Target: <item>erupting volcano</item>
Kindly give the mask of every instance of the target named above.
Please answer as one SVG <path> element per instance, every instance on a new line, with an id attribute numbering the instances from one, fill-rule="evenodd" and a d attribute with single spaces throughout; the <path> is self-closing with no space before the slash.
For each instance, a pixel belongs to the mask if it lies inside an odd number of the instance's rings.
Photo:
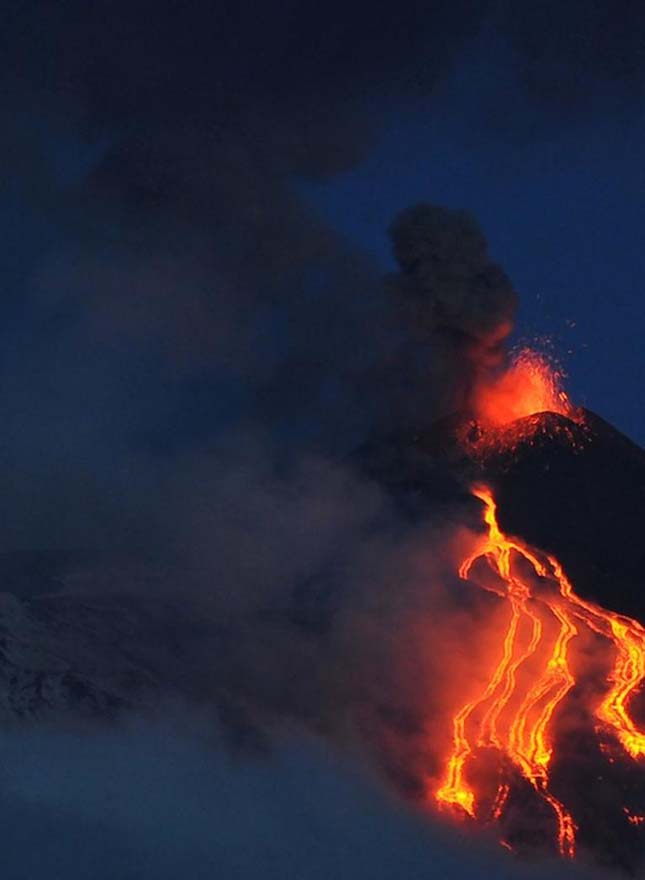
<path id="1" fill-rule="evenodd" d="M 550 808 L 558 852 L 572 858 L 576 850 L 577 819 L 560 787 L 555 794 L 550 776 L 557 742 L 558 717 L 576 691 L 580 690 L 599 748 L 611 764 L 618 760 L 637 762 L 645 756 L 645 733 L 633 718 L 631 705 L 645 678 L 645 629 L 637 620 L 580 597 L 556 556 L 504 531 L 499 523 L 496 494 L 488 484 L 474 486 L 471 493 L 484 504 L 483 518 L 486 529 L 459 565 L 459 576 L 493 594 L 509 607 L 496 658 L 492 658 L 486 684 L 460 707 L 452 719 L 452 747 L 445 759 L 443 776 L 434 794 L 439 806 L 476 820 L 501 821 L 519 778 Z M 548 431 L 552 423 L 542 410 L 530 411 L 533 405 L 581 419 L 544 361 L 524 354 L 507 373 L 483 392 L 478 408 L 484 438 L 487 425 L 497 432 L 495 436 L 496 452 L 505 445 L 516 450 L 518 427 L 524 442 L 528 439 L 527 429 Z M 623 805 L 624 820 L 634 826 L 642 825 L 642 817 Z M 594 687 L 577 688 L 587 678 L 594 680 Z"/>
<path id="2" fill-rule="evenodd" d="M 574 423 L 583 423 L 582 413 L 571 402 L 563 386 L 563 373 L 544 355 L 526 347 L 516 353 L 507 369 L 499 375 L 483 378 L 476 384 L 471 396 L 470 405 L 472 417 L 460 430 L 461 440 L 475 454 L 489 454 L 494 448 L 513 449 L 532 438 L 541 428 L 539 415 L 546 412 L 559 415 Z"/>
<path id="3" fill-rule="evenodd" d="M 529 348 L 523 348 L 514 357 L 508 369 L 496 378 L 478 383 L 473 396 L 473 407 L 475 416 L 484 426 L 497 428 L 527 416 L 547 411 L 569 416 L 575 411 L 562 385 L 562 373 L 550 363 L 545 356 Z"/>

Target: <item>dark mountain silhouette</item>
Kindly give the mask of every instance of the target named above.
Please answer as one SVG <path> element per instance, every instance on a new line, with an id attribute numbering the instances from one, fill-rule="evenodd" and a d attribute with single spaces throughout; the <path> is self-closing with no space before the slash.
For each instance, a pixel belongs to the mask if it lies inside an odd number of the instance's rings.
<path id="1" fill-rule="evenodd" d="M 503 529 L 556 556 L 563 565 L 579 594 L 614 610 L 642 620 L 645 615 L 645 451 L 594 413 L 584 410 L 581 424 L 551 412 L 528 417 L 533 424 L 529 439 L 512 451 L 492 450 L 479 464 L 480 475 L 494 487 L 499 509 L 500 524 Z"/>
<path id="2" fill-rule="evenodd" d="M 531 415 L 488 437 L 480 435 L 475 425 L 470 432 L 477 441 L 469 442 L 469 432 L 458 417 L 445 418 L 429 431 L 409 432 L 381 438 L 363 446 L 356 457 L 367 474 L 385 487 L 408 517 L 440 516 L 461 504 L 472 509 L 473 523 L 480 517 L 479 505 L 470 496 L 469 487 L 477 482 L 490 484 L 495 491 L 501 528 L 558 557 L 581 596 L 631 616 L 645 618 L 645 451 L 590 410 L 578 410 L 578 420 L 548 412 Z"/>

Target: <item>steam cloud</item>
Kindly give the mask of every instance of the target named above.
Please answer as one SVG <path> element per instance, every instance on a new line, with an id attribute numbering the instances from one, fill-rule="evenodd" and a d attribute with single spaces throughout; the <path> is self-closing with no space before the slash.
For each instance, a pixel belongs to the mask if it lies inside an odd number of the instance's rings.
<path id="1" fill-rule="evenodd" d="M 197 880 L 214 876 L 280 880 L 290 870 L 303 880 L 320 880 L 331 875 L 343 880 L 364 876 L 386 880 L 397 874 L 412 880 L 427 877 L 429 863 L 442 877 L 457 876 L 470 880 L 492 875 L 508 880 L 539 880 L 545 868 L 510 862 L 484 838 L 463 846 L 463 840 L 406 814 L 358 768 L 312 740 L 285 741 L 271 763 L 257 760 L 236 764 L 221 751 L 196 743 L 200 723 L 193 718 L 182 734 L 170 724 L 133 723 L 119 730 L 86 735 L 37 732 L 4 738 L 8 769 L 4 774 L 1 810 L 7 832 L 3 868 L 6 880 L 46 880 L 55 869 L 59 876 L 103 880 L 118 876 L 127 880 L 172 880 L 185 871 Z M 549 875 L 560 879 L 596 876 L 587 869 L 548 863 Z"/>

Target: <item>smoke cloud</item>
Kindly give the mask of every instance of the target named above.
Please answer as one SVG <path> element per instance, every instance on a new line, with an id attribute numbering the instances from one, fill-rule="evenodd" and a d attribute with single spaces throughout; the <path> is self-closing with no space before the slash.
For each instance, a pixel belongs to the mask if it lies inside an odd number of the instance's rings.
<path id="1" fill-rule="evenodd" d="M 357 166 L 368 154 L 392 105 L 429 95 L 491 22 L 518 52 L 525 93 L 557 113 L 562 100 L 550 97 L 553 72 L 633 89 L 641 82 L 642 68 L 614 69 L 616 13 L 581 15 L 591 47 L 603 35 L 601 56 L 587 49 L 571 54 L 576 28 L 548 46 L 548 76 L 539 62 L 557 11 L 538 27 L 529 27 L 510 8 L 465 0 L 448 4 L 325 4 L 212 4 L 18 3 L 3 13 L 0 75 L 12 99 L 2 110 L 6 254 L 0 369 L 0 558 L 5 572 L 43 550 L 58 552 L 55 576 L 13 578 L 18 597 L 1 611 L 12 636 L 3 695 L 6 717 L 62 716 L 80 702 L 102 717 L 153 694 L 205 705 L 239 755 L 264 751 L 283 727 L 312 730 L 347 748 L 366 743 L 372 761 L 407 795 L 418 796 L 420 778 L 437 772 L 426 743 L 433 716 L 452 696 L 442 690 L 437 659 L 449 655 L 457 668 L 479 650 L 480 622 L 491 611 L 456 586 L 447 536 L 470 515 L 452 478 L 414 459 L 405 511 L 362 469 L 361 449 L 403 430 L 422 429 L 466 404 L 476 379 L 500 364 L 517 303 L 511 282 L 488 254 L 484 235 L 469 214 L 423 204 L 402 213 L 390 229 L 399 272 L 383 283 L 382 270 L 306 206 L 296 192 L 301 179 L 324 180 Z M 234 876 L 284 876 L 292 859 L 300 876 L 423 875 L 437 852 L 436 831 L 385 804 L 366 832 L 354 817 L 368 812 L 363 782 L 349 792 L 316 756 L 268 768 L 233 767 L 218 752 L 215 780 L 229 793 L 237 772 L 253 777 L 223 835 L 238 845 L 208 850 L 219 796 L 207 786 L 187 800 L 200 829 L 185 847 L 204 854 L 204 872 L 221 859 Z M 163 834 L 136 825 L 141 792 L 118 817 L 104 803 L 107 764 L 94 755 L 70 769 L 76 789 L 65 803 L 46 801 L 62 785 L 44 773 L 77 747 L 57 738 L 21 741 L 44 759 L 10 789 L 25 807 L 11 826 L 45 825 L 43 853 L 74 877 L 64 829 L 83 827 L 89 841 L 80 875 L 97 871 L 96 853 L 110 846 L 120 877 L 140 858 L 149 876 L 175 875 L 186 850 L 167 853 L 172 872 L 150 853 Z M 256 814 L 256 770 L 264 792 L 297 775 L 289 796 L 300 803 L 304 778 L 330 787 L 310 822 L 329 844 L 319 845 L 288 802 L 280 804 L 280 830 L 295 845 L 266 853 L 266 838 L 281 839 L 265 804 Z M 121 777 L 142 764 L 146 805 L 159 804 L 159 828 L 175 815 L 144 756 L 155 738 L 147 731 L 123 759 Z M 445 872 L 490 873 L 488 854 L 465 864 L 448 843 Z M 467 658 L 445 621 L 459 621 L 469 636 Z M 195 777 L 193 758 L 182 756 L 174 780 Z M 364 832 L 366 854 L 358 864 L 349 851 Z M 125 826 L 136 829 L 137 842 L 113 843 Z M 350 819 L 327 829 L 340 804 Z M 252 864 L 236 863 L 250 838 Z M 496 873 L 525 876 L 490 859 Z M 152 744 L 155 769 L 167 760 Z M 347 864 L 329 864 L 340 850 Z"/>
<path id="2" fill-rule="evenodd" d="M 391 280 L 397 306 L 403 311 L 412 344 L 406 344 L 406 362 L 402 367 L 411 385 L 434 392 L 430 410 L 434 418 L 464 408 L 475 383 L 502 363 L 504 352 L 503 345 L 512 328 L 517 298 L 510 281 L 501 268 L 489 258 L 485 239 L 475 220 L 465 212 L 455 211 L 430 205 L 419 205 L 401 213 L 390 229 L 395 256 L 401 267 L 401 273 Z M 411 399 L 414 407 L 408 414 L 408 420 L 419 425 L 419 411 L 428 410 L 419 399 Z"/>
<path id="3" fill-rule="evenodd" d="M 358 877 L 389 878 L 395 875 L 411 879 L 428 877 L 428 864 L 440 876 L 473 879 L 494 875 L 509 880 L 529 880 L 542 876 L 545 868 L 557 878 L 593 877 L 593 872 L 550 863 L 540 868 L 510 863 L 483 837 L 465 847 L 462 838 L 405 814 L 358 766 L 341 759 L 317 740 L 285 740 L 270 762 L 259 760 L 236 763 L 221 751 L 204 747 L 200 722 L 193 719 L 182 730 L 167 723 L 154 725 L 137 722 L 115 732 L 90 735 L 38 733 L 3 738 L 6 762 L 0 808 L 7 831 L 3 864 L 7 880 L 43 880 L 55 874 L 75 880 L 113 877 L 170 880 L 187 871 L 192 878 L 219 876 L 249 880 L 284 877 L 287 873 L 309 880 L 334 876 L 344 880 Z"/>

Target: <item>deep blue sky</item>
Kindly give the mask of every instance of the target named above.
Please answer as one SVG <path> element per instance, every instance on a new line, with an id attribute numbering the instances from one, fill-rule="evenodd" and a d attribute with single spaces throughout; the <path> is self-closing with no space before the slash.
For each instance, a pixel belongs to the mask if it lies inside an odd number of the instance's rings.
<path id="1" fill-rule="evenodd" d="M 643 287 L 645 276 L 643 158 L 645 150 L 645 117 L 639 106 L 624 107 L 615 94 L 597 98 L 587 113 L 556 121 L 544 117 L 537 107 L 506 88 L 499 75 L 467 56 L 458 73 L 443 84 L 434 98 L 391 109 L 378 144 L 357 168 L 321 184 L 303 184 L 301 191 L 327 220 L 378 259 L 386 270 L 393 267 L 386 229 L 394 213 L 415 201 L 424 200 L 474 212 L 489 239 L 491 254 L 505 267 L 521 297 L 515 340 L 551 339 L 553 351 L 568 373 L 567 386 L 576 402 L 589 406 L 641 444 L 645 443 L 645 415 L 640 401 L 645 369 Z M 511 118 L 496 119 L 491 108 L 503 103 Z"/>

